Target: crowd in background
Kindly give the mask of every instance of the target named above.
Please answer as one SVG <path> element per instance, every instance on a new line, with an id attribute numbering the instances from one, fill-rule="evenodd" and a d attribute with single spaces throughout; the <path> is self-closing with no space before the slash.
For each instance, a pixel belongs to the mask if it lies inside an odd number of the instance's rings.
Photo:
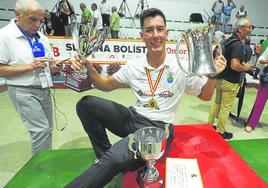
<path id="1" fill-rule="evenodd" d="M 220 131 L 220 129 L 224 130 L 224 126 L 227 120 L 227 113 L 230 113 L 231 102 L 227 105 L 226 91 L 231 90 L 230 85 L 238 87 L 237 91 L 233 95 L 232 97 L 228 96 L 228 102 L 230 98 L 234 99 L 235 95 L 242 102 L 244 95 L 246 82 L 246 73 L 248 73 L 255 79 L 260 79 L 258 86 L 258 91 L 255 102 L 247 121 L 246 122 L 245 131 L 249 133 L 256 128 L 262 113 L 264 109 L 265 104 L 267 100 L 267 84 L 268 78 L 265 82 L 265 75 L 268 74 L 267 66 L 264 65 L 268 63 L 267 56 L 268 52 L 265 42 L 268 43 L 268 39 L 264 40 L 260 40 L 259 44 L 255 44 L 254 49 L 250 48 L 250 33 L 254 30 L 254 25 L 250 24 L 242 25 L 241 29 L 238 33 L 234 33 L 228 40 L 225 34 L 231 33 L 233 25 L 229 24 L 232 14 L 232 10 L 236 8 L 236 5 L 233 0 L 227 0 L 226 4 L 221 0 L 216 0 L 212 6 L 213 15 L 211 18 L 211 23 L 215 28 L 215 38 L 218 38 L 218 40 L 227 41 L 231 38 L 235 38 L 237 36 L 242 37 L 243 48 L 243 60 L 242 64 L 246 65 L 250 65 L 247 70 L 241 69 L 237 69 L 237 71 L 241 71 L 240 79 L 236 82 L 233 80 L 233 76 L 230 75 L 216 80 L 221 81 L 227 81 L 229 88 L 222 88 L 224 84 L 218 84 L 216 98 L 215 102 L 212 106 L 209 119 L 209 123 L 213 124 L 215 118 L 218 119 L 217 127 L 214 127 Z M 246 18 L 248 15 L 244 5 L 240 5 L 240 9 L 236 12 L 235 16 L 237 19 Z M 230 70 L 236 70 L 236 66 L 233 65 L 235 60 L 229 61 L 232 66 Z M 232 138 L 232 133 L 224 132 L 227 134 L 223 135 L 227 138 Z M 225 118 L 222 118 L 223 114 L 226 110 L 226 108 L 230 110 L 225 114 Z M 234 47 L 229 53 L 237 53 Z M 254 51 L 255 59 L 250 59 Z M 227 54 L 224 56 L 228 59 L 229 54 Z M 224 98 L 226 99 L 225 103 L 223 105 Z"/>
<path id="2" fill-rule="evenodd" d="M 118 14 L 116 6 L 111 7 L 109 3 L 105 0 L 101 0 L 100 6 L 95 3 L 91 3 L 89 7 L 84 3 L 80 3 L 81 15 L 81 19 L 82 20 L 78 21 L 74 9 L 73 5 L 67 0 L 62 0 L 58 3 L 56 12 L 51 12 L 46 9 L 44 25 L 45 34 L 52 36 L 72 36 L 72 24 L 76 22 L 95 28 L 97 30 L 101 30 L 105 27 L 109 27 L 111 32 L 111 38 L 119 38 L 118 35 L 120 28 L 120 17 Z"/>

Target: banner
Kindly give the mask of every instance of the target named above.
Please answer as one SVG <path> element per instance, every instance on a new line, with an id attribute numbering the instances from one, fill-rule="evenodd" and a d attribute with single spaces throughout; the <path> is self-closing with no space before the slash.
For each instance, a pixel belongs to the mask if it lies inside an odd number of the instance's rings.
<path id="1" fill-rule="evenodd" d="M 92 53 L 88 59 L 94 63 L 102 64 L 102 75 L 107 76 L 107 64 L 125 64 L 128 60 L 146 55 L 147 51 L 145 44 L 142 40 L 120 39 L 107 39 L 102 46 L 96 52 Z M 77 53 L 72 38 L 53 37 L 49 37 L 49 42 L 53 53 L 54 59 L 58 60 L 62 60 L 67 58 L 74 59 L 74 57 Z M 181 43 L 179 53 L 181 62 L 187 62 L 188 56 L 188 52 L 186 47 L 184 43 Z M 166 46 L 166 53 L 176 56 L 176 43 L 167 41 Z M 60 83 L 64 82 L 64 75 L 62 74 L 59 76 L 53 76 L 53 83 Z M 0 77 L 0 85 L 5 84 L 5 79 Z"/>
<path id="2" fill-rule="evenodd" d="M 115 40 L 107 39 L 101 47 L 88 58 L 89 60 L 98 62 L 102 63 L 125 62 L 131 59 L 146 55 L 147 50 L 143 41 L 139 40 L 131 40 L 123 39 Z M 63 39 L 51 38 L 49 39 L 53 54 L 55 59 L 64 59 L 69 58 L 73 59 L 77 53 L 74 44 L 71 39 Z M 166 46 L 166 50 L 167 54 L 176 55 L 176 42 L 167 42 Z M 185 45 L 182 43 L 179 53 L 182 60 L 188 58 L 188 53 Z"/>

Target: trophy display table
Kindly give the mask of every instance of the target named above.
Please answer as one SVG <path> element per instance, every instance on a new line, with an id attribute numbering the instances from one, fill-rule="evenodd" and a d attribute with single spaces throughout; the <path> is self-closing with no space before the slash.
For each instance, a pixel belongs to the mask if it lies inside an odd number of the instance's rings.
<path id="1" fill-rule="evenodd" d="M 209 125 L 203 124 L 205 125 L 183 125 L 174 127 L 174 139 L 166 153 L 158 160 L 157 160 L 155 165 L 158 170 L 163 180 L 165 180 L 165 163 L 166 157 L 177 158 L 197 158 L 198 163 L 203 182 L 204 188 L 243 188 L 261 188 L 268 187 L 265 183 L 250 167 L 228 143 Z M 124 174 L 122 182 L 122 188 L 137 188 L 139 187 L 136 181 L 137 171 L 133 172 L 128 172 Z M 267 159 L 267 155 L 262 157 Z"/>

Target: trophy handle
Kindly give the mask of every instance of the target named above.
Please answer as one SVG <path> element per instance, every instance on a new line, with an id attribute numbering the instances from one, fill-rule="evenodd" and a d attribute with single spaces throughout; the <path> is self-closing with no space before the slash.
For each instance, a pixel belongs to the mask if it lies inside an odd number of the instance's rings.
<path id="1" fill-rule="evenodd" d="M 189 71 L 188 73 L 183 67 L 180 60 L 179 49 L 180 51 L 180 44 L 183 37 L 184 39 L 184 35 L 182 34 L 180 34 L 180 38 L 177 40 L 176 51 L 176 56 L 178 64 L 181 70 L 188 75 L 189 75 Z M 187 47 L 188 53 L 188 64 L 190 70 L 190 55 L 188 46 L 186 42 L 186 39 L 185 42 Z"/>
<path id="2" fill-rule="evenodd" d="M 221 41 L 217 41 L 217 45 L 220 53 L 221 55 L 223 51 L 222 50 L 222 44 L 223 40 Z"/>

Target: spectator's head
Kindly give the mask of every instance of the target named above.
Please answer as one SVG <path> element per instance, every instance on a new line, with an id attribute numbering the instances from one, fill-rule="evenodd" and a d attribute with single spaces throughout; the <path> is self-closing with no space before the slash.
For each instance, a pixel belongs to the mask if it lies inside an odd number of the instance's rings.
<path id="1" fill-rule="evenodd" d="M 45 10 L 45 18 L 46 20 L 50 20 L 51 19 L 51 15 L 49 11 L 47 10 Z"/>
<path id="2" fill-rule="evenodd" d="M 240 11 L 242 11 L 243 12 L 245 7 L 243 6 L 245 5 L 241 5 L 240 7 Z"/>
<path id="3" fill-rule="evenodd" d="M 80 9 L 83 11 L 86 7 L 87 6 L 83 3 L 80 3 Z"/>
<path id="4" fill-rule="evenodd" d="M 94 12 L 97 8 L 97 4 L 96 3 L 93 3 L 91 4 L 91 8 Z"/>
<path id="5" fill-rule="evenodd" d="M 162 11 L 156 8 L 149 8 L 151 9 L 144 10 L 141 15 L 140 20 L 140 24 L 141 28 L 143 28 L 145 19 L 149 17 L 154 17 L 158 16 L 162 17 L 165 25 L 166 27 L 166 20 L 165 16 Z"/>
<path id="6" fill-rule="evenodd" d="M 17 0 L 15 6 L 15 13 L 17 18 L 17 22 L 18 24 L 26 33 L 27 34 L 32 37 L 39 29 L 42 21 L 43 21 L 44 17 L 44 10 L 42 6 L 35 0 Z"/>
<path id="7" fill-rule="evenodd" d="M 247 18 L 239 18 L 233 25 L 233 29 L 234 33 L 235 33 L 239 36 L 241 40 L 245 40 L 250 34 L 254 28 L 254 26 L 253 26 L 251 21 Z"/>
<path id="8" fill-rule="evenodd" d="M 165 54 L 165 44 L 168 37 L 168 33 L 169 33 L 166 27 L 166 20 L 164 15 L 162 11 L 158 9 L 154 8 L 149 8 L 151 9 L 144 10 L 142 14 L 140 19 L 141 29 L 140 35 L 143 40 L 144 41 L 148 51 L 147 55 L 151 56 L 152 55 L 159 55 L 161 56 Z"/>
<path id="9" fill-rule="evenodd" d="M 112 12 L 117 12 L 117 7 L 113 6 L 112 8 Z"/>

